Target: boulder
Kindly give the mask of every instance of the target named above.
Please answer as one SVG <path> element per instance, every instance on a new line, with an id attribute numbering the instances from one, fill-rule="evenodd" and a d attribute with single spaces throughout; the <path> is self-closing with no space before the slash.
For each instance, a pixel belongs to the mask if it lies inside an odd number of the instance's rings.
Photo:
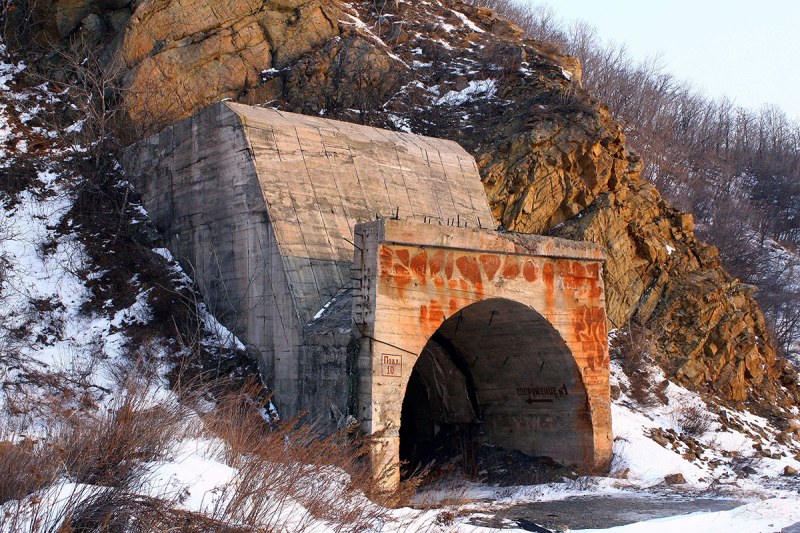
<path id="1" fill-rule="evenodd" d="M 665 482 L 670 485 L 685 484 L 686 482 L 682 473 L 676 473 L 668 475 L 664 478 Z"/>

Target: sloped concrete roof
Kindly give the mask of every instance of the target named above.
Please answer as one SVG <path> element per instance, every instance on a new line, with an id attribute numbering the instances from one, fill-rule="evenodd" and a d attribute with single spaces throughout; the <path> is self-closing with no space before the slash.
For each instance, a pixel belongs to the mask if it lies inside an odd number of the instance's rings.
<path id="1" fill-rule="evenodd" d="M 300 317 L 307 322 L 339 289 L 349 286 L 353 251 L 353 231 L 356 223 L 396 216 L 400 219 L 446 225 L 450 223 L 476 227 L 493 225 L 492 216 L 474 159 L 455 142 L 240 104 L 225 103 L 240 118 L 256 169 L 259 183 Z"/>

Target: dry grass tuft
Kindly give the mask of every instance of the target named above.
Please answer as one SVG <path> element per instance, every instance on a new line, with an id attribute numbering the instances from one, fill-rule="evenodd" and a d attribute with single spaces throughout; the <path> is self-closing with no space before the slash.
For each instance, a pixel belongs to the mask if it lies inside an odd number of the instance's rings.
<path id="1" fill-rule="evenodd" d="M 650 370 L 656 366 L 657 344 L 655 335 L 648 329 L 640 325 L 632 323 L 625 329 L 619 330 L 610 345 L 611 357 L 619 362 L 627 378 L 630 386 L 622 390 L 642 407 L 650 407 L 660 404 L 667 404 L 665 388 L 668 383 L 663 380 L 657 381 Z"/>
<path id="2" fill-rule="evenodd" d="M 298 504 L 308 511 L 305 521 L 291 525 L 293 530 L 302 531 L 314 520 L 323 520 L 346 532 L 366 529 L 387 518 L 388 506 L 395 504 L 402 494 L 387 494 L 381 491 L 380 476 L 372 476 L 369 459 L 370 439 L 360 436 L 355 427 L 321 438 L 314 425 L 301 423 L 299 418 L 283 422 L 276 427 L 271 427 L 262 418 L 264 404 L 253 401 L 259 391 L 246 387 L 240 391 L 227 394 L 218 401 L 217 409 L 203 417 L 206 428 L 220 439 L 222 449 L 218 451 L 228 465 L 238 469 L 238 475 L 224 490 L 210 516 L 221 521 L 238 523 L 267 530 L 278 527 L 285 518 L 281 513 Z"/>
<path id="3" fill-rule="evenodd" d="M 335 531 L 358 531 L 372 529 L 392 520 L 389 508 L 408 502 L 418 486 L 414 479 L 404 484 L 399 492 L 382 492 L 382 477 L 373 475 L 369 453 L 375 437 L 363 437 L 355 427 L 321 438 L 314 424 L 303 423 L 298 419 L 272 424 L 263 415 L 269 398 L 256 382 L 222 394 L 216 388 L 213 409 L 207 399 L 212 393 L 198 385 L 174 395 L 161 395 L 144 380 L 129 379 L 117 400 L 95 415 L 68 413 L 52 433 L 38 441 L 5 442 L 0 445 L 0 472 L 8 482 L 0 483 L 5 525 L 0 530 L 63 531 L 198 531 L 229 532 L 290 530 L 300 532 L 323 523 Z M 168 486 L 154 496 L 150 474 L 158 463 L 170 459 L 171 452 L 182 440 L 195 437 L 214 444 L 207 452 L 236 471 L 232 480 L 214 490 L 201 513 L 180 509 L 188 494 L 182 487 Z M 209 411 L 199 417 L 185 406 L 193 402 Z M 62 504 L 53 505 L 57 494 Z"/>
<path id="4" fill-rule="evenodd" d="M 675 423 L 683 434 L 696 438 L 700 438 L 710 430 L 712 425 L 712 419 L 707 410 L 695 405 L 683 405 L 674 410 L 672 414 L 672 418 Z"/>

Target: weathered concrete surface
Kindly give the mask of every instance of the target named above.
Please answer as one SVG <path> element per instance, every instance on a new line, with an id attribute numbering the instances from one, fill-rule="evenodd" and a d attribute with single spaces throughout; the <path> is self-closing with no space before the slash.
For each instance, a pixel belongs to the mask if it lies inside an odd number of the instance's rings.
<path id="1" fill-rule="evenodd" d="M 176 257 L 192 272 L 210 307 L 221 321 L 244 339 L 277 392 L 277 405 L 287 417 L 311 406 L 334 407 L 344 413 L 348 404 L 345 352 L 349 332 L 303 334 L 303 327 L 341 290 L 350 287 L 353 229 L 357 222 L 393 216 L 438 224 L 457 223 L 474 226 L 492 219 L 474 161 L 457 143 L 232 103 L 218 103 L 128 149 L 124 164 L 143 196 L 144 204 Z"/>
<path id="2" fill-rule="evenodd" d="M 435 437 L 437 423 L 476 427 L 479 440 L 585 467 L 604 467 L 611 458 L 608 348 L 602 266 L 606 254 L 596 245 L 551 238 L 506 234 L 480 228 L 492 216 L 473 158 L 453 142 L 231 103 L 219 103 L 127 150 L 123 163 L 141 191 L 145 205 L 173 252 L 193 274 L 214 314 L 241 337 L 259 360 L 284 417 L 310 408 L 313 417 L 334 426 L 355 416 L 369 432 L 380 432 L 383 446 L 375 450 L 376 467 L 390 467 L 389 485 L 397 482 L 401 423 L 405 424 L 407 438 L 425 443 Z M 418 391 L 405 394 L 411 375 Z"/>
<path id="3" fill-rule="evenodd" d="M 473 158 L 455 142 L 396 132 L 314 117 L 230 103 L 226 106 L 239 116 L 252 154 L 261 190 L 290 281 L 294 299 L 302 320 L 307 322 L 338 290 L 349 285 L 353 251 L 352 238 L 355 223 L 381 218 L 396 217 L 434 224 L 458 223 L 474 226 L 490 223 L 491 215 Z"/>
<path id="4" fill-rule="evenodd" d="M 381 432 L 383 448 L 375 454 L 376 469 L 386 469 L 390 480 L 396 480 L 400 445 L 401 415 L 408 379 L 430 339 L 438 332 L 470 367 L 464 371 L 475 384 L 478 422 L 482 424 L 489 441 L 532 455 L 544 455 L 569 464 L 603 468 L 611 459 L 611 437 L 608 352 L 602 273 L 603 250 L 593 245 L 543 237 L 518 237 L 518 244 L 494 232 L 417 224 L 409 221 L 381 220 L 357 226 L 354 270 L 359 284 L 354 290 L 353 316 L 362 340 L 359 362 L 359 418 L 368 432 Z"/>

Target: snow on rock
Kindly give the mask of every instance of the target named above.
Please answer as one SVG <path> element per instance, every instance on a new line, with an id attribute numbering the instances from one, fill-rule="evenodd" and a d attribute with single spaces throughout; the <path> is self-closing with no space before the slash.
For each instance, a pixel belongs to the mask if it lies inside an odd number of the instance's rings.
<path id="1" fill-rule="evenodd" d="M 645 435 L 648 429 L 663 426 L 644 415 L 618 404 L 612 404 L 612 422 L 615 439 L 613 448 L 614 458 L 612 465 L 612 472 L 621 472 L 628 471 L 627 476 L 629 480 L 650 485 L 663 483 L 665 476 L 681 472 L 688 483 L 700 484 L 702 480 L 709 481 L 706 477 L 707 472 L 698 466 L 686 460 L 677 453 L 663 447 Z"/>
<path id="2" fill-rule="evenodd" d="M 87 377 L 86 386 L 109 392 L 114 386 L 98 372 L 91 372 L 102 360 L 119 356 L 120 342 L 113 334 L 113 321 L 82 313 L 81 307 L 91 296 L 85 284 L 85 273 L 88 267 L 83 249 L 73 235 L 56 235 L 54 230 L 71 206 L 71 194 L 57 184 L 56 175 L 51 173 L 39 173 L 39 192 L 23 191 L 12 208 L 0 209 L 0 254 L 6 265 L 0 288 L 0 351 L 4 351 L 7 358 L 14 358 L 20 365 L 7 367 L 5 379 L 13 381 L 15 374 L 36 369 L 46 372 L 77 372 Z M 125 310 L 133 315 L 141 313 L 141 309 Z M 98 346 L 102 346 L 102 353 L 98 353 Z"/>
<path id="3" fill-rule="evenodd" d="M 451 12 L 462 21 L 463 24 L 473 31 L 479 33 L 485 33 L 485 30 L 482 29 L 469 19 L 467 16 L 460 12 L 451 9 Z"/>
<path id="4" fill-rule="evenodd" d="M 785 466 L 800 470 L 797 441 L 791 441 L 787 444 L 780 441 L 777 432 L 766 419 L 748 412 L 714 408 L 696 393 L 670 382 L 663 391 L 667 403 L 642 406 L 623 393 L 612 405 L 612 422 L 615 439 L 612 475 L 624 474 L 631 483 L 642 487 L 663 484 L 665 476 L 681 473 L 689 487 L 704 489 L 720 483 L 754 493 L 762 492 L 763 479 L 781 481 Z M 695 435 L 686 435 L 686 413 L 698 418 L 704 428 Z M 617 361 L 611 361 L 612 382 L 617 383 L 628 380 Z M 666 382 L 663 372 L 655 366 L 649 370 L 653 382 Z M 757 450 L 770 449 L 769 457 Z M 742 471 L 743 466 L 748 466 L 751 472 Z"/>
<path id="5" fill-rule="evenodd" d="M 478 99 L 488 99 L 493 97 L 497 93 L 496 80 L 490 79 L 477 81 L 475 80 L 470 81 L 467 87 L 460 91 L 450 91 L 436 100 L 434 105 L 449 105 L 454 106 L 461 105 L 467 102 Z"/>
<path id="6" fill-rule="evenodd" d="M 408 118 L 402 117 L 395 114 L 389 114 L 388 117 L 397 130 L 402 131 L 408 133 L 413 133 L 411 129 L 410 124 Z"/>

